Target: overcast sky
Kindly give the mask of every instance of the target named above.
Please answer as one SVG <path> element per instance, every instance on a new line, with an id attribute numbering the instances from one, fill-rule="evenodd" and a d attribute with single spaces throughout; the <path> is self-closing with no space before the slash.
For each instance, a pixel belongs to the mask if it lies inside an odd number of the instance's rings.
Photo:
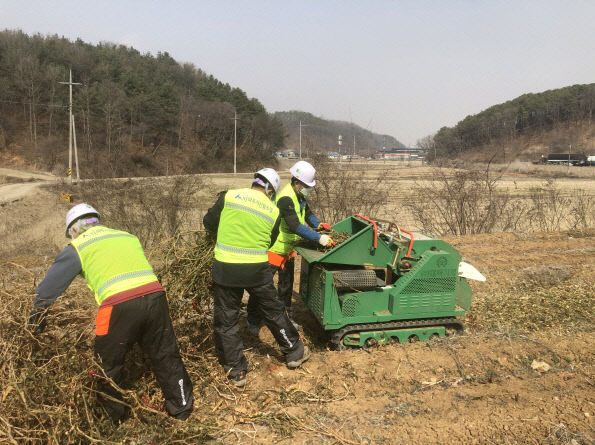
<path id="1" fill-rule="evenodd" d="M 78 37 L 93 44 L 103 41 L 125 44 L 153 54 L 166 51 L 179 62 L 190 62 L 221 81 L 240 88 L 263 103 L 269 112 L 295 110 L 306 111 L 326 119 L 350 121 L 374 132 L 392 135 L 407 145 L 414 145 L 418 139 L 435 132 L 443 126 L 452 126 L 466 116 L 525 93 L 595 82 L 595 0 L 474 1 L 295 0 L 125 1 L 0 0 L 0 29 L 20 29 L 27 33 L 56 34 L 73 40 Z"/>

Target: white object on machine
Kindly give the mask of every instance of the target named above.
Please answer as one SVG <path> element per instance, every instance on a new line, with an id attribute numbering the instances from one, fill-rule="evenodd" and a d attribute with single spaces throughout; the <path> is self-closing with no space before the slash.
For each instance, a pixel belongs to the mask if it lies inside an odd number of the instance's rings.
<path id="1" fill-rule="evenodd" d="M 458 275 L 465 278 L 480 281 L 486 281 L 485 276 L 478 271 L 475 267 L 468 263 L 461 261 L 459 265 L 458 271 Z"/>

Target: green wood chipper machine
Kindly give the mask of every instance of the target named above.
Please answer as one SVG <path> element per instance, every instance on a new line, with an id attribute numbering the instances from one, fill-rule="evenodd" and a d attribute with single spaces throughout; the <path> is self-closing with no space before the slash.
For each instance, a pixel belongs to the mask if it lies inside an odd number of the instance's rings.
<path id="1" fill-rule="evenodd" d="M 333 224 L 332 231 L 345 234 L 349 238 L 326 252 L 310 245 L 299 245 L 296 249 L 301 256 L 300 297 L 325 330 L 330 333 L 331 340 L 339 349 L 418 340 L 423 341 L 433 337 L 442 337 L 452 330 L 463 330 L 463 322 L 458 318 L 471 308 L 471 290 L 466 279 L 486 280 L 473 266 L 464 262 L 456 249 L 444 241 L 404 230 L 392 223 L 355 215 Z"/>

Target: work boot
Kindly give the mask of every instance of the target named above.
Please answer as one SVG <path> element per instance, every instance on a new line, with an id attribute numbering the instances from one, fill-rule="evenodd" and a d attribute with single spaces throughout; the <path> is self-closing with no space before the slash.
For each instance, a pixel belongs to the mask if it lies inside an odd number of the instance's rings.
<path id="1" fill-rule="evenodd" d="M 233 385 L 239 388 L 245 386 L 247 378 L 246 377 L 247 372 L 245 371 L 241 371 L 234 377 L 230 377 L 233 383 Z"/>
<path id="2" fill-rule="evenodd" d="M 260 325 L 250 323 L 248 320 L 246 324 L 246 329 L 249 335 L 256 337 L 259 337 Z"/>
<path id="3" fill-rule="evenodd" d="M 304 346 L 304 350 L 302 358 L 298 360 L 287 362 L 287 367 L 291 369 L 294 369 L 298 367 L 310 358 L 311 353 L 310 350 L 308 346 Z"/>

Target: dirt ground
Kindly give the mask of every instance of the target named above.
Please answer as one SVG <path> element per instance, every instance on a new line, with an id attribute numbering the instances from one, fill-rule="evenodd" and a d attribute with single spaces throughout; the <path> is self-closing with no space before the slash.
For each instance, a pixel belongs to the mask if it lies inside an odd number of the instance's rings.
<path id="1" fill-rule="evenodd" d="M 208 426 L 210 439 L 200 437 L 210 443 L 303 444 L 594 444 L 595 439 L 593 418 L 595 414 L 593 313 L 595 298 L 595 231 L 578 233 L 498 234 L 445 238 L 488 278 L 485 283 L 473 282 L 473 310 L 466 316 L 466 334 L 432 341 L 346 351 L 332 351 L 318 324 L 298 299 L 294 304 L 303 340 L 314 350 L 311 359 L 301 368 L 291 372 L 284 365 L 270 333 L 263 327 L 257 340 L 242 331 L 249 365 L 248 384 L 241 390 L 230 387 L 217 365 L 211 337 L 199 339 L 188 333 L 187 320 L 176 320 L 181 351 L 195 385 L 196 410 L 183 428 Z M 18 281 L 26 282 L 30 293 L 64 243 L 62 221 L 69 204 L 61 203 L 55 193 L 38 188 L 0 207 L 0 242 L 2 246 L 0 300 L 7 301 Z M 182 425 L 155 414 L 157 433 L 138 417 L 108 434 L 110 442 L 135 444 L 164 443 L 197 443 L 190 435 L 171 439 Z M 56 306 L 56 319 L 69 313 L 68 299 L 84 301 L 82 323 L 72 325 L 88 344 L 92 342 L 93 302 L 82 280 L 78 278 Z M 62 328 L 49 328 L 44 341 L 47 346 L 68 339 Z M 0 381 L 0 407 L 13 396 L 14 390 Z M 1 426 L 0 442 L 18 436 L 18 429 Z M 214 176 L 215 188 L 237 182 L 239 178 Z M 15 323 L 24 323 L 31 303 L 22 303 L 21 313 L 15 315 Z M 22 395 L 31 407 L 34 395 Z"/>
<path id="2" fill-rule="evenodd" d="M 554 327 L 529 331 L 513 320 L 508 324 L 494 316 L 502 325 L 493 324 L 489 314 L 471 312 L 466 334 L 433 342 L 386 346 L 371 350 L 332 351 L 325 347 L 316 322 L 298 301 L 298 321 L 303 324 L 304 336 L 312 342 L 317 353 L 303 369 L 290 374 L 276 362 L 262 359 L 262 353 L 253 352 L 251 359 L 256 371 L 249 374 L 250 384 L 242 394 L 246 404 L 254 410 L 262 410 L 258 395 L 270 389 L 272 381 L 282 387 L 302 403 L 288 403 L 283 409 L 297 423 L 308 419 L 306 431 L 300 431 L 279 443 L 384 443 L 388 444 L 467 443 L 593 443 L 594 378 L 593 371 L 594 346 L 591 319 L 588 315 L 579 328 L 572 320 Z M 473 283 L 475 301 L 490 298 L 515 298 L 510 292 L 526 283 L 528 274 L 537 269 L 568 268 L 573 272 L 569 282 L 592 282 L 586 291 L 587 304 L 594 305 L 595 237 L 573 238 L 563 234 L 539 234 L 523 241 L 510 234 L 459 237 L 447 240 L 487 276 L 487 283 Z M 257 444 L 262 433 L 253 425 L 245 424 L 235 436 L 254 437 Z M 271 335 L 263 328 L 260 335 L 268 344 L 273 345 Z M 547 371 L 539 368 L 540 362 L 547 363 Z M 513 248 L 516 255 L 506 254 Z"/>

